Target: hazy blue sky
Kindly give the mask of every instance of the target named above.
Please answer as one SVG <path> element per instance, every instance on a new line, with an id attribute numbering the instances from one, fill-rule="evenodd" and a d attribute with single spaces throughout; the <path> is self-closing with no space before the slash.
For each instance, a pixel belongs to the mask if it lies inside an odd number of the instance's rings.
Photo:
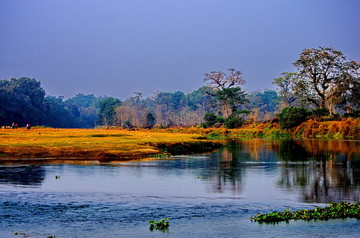
<path id="1" fill-rule="evenodd" d="M 251 90 L 274 88 L 270 81 L 282 72 L 294 70 L 292 64 L 304 48 L 315 48 L 319 46 L 333 46 L 352 59 L 360 60 L 360 0 L 355 0 L 110 0 L 0 0 L 0 79 L 25 76 L 39 80 L 49 95 L 70 97 L 80 92 L 87 94 L 106 95 L 125 99 L 137 92 L 142 92 L 147 97 L 158 91 L 172 92 L 178 90 L 189 92 L 203 85 L 203 73 L 234 68 L 241 70 L 247 83 L 244 89 Z"/>

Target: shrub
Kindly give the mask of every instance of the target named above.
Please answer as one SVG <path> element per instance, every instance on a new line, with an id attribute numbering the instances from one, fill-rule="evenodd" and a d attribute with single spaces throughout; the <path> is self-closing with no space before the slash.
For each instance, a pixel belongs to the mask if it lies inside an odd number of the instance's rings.
<path id="1" fill-rule="evenodd" d="M 289 129 L 299 125 L 303 122 L 306 121 L 308 113 L 306 109 L 301 107 L 293 107 L 292 106 L 284 108 L 278 116 L 279 116 L 280 127 L 283 129 Z"/>
<path id="2" fill-rule="evenodd" d="M 356 118 L 360 118 L 360 109 L 355 109 L 357 110 L 354 110 L 350 113 L 345 114 L 345 116 L 350 117 Z"/>
<path id="3" fill-rule="evenodd" d="M 200 125 L 204 128 L 212 127 L 216 124 L 221 124 L 225 121 L 224 120 L 222 117 L 218 117 L 213 113 L 206 113 L 204 117 L 205 122 Z"/>
<path id="4" fill-rule="evenodd" d="M 311 115 L 316 119 L 320 119 L 322 118 L 330 115 L 329 111 L 325 108 L 318 108 L 314 109 L 311 113 Z"/>
<path id="5" fill-rule="evenodd" d="M 244 121 L 243 119 L 236 116 L 236 115 L 233 115 L 229 116 L 229 117 L 225 119 L 224 124 L 225 128 L 232 129 L 240 127 L 243 125 Z"/>

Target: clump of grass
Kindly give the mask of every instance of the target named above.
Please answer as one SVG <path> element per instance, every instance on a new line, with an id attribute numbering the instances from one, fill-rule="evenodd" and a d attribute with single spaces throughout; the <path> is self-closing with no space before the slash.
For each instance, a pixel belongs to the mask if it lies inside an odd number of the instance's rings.
<path id="1" fill-rule="evenodd" d="M 255 216 L 250 218 L 253 221 L 261 223 L 275 223 L 284 221 L 288 222 L 291 220 L 303 220 L 307 221 L 314 220 L 325 220 L 343 218 L 355 218 L 360 219 L 360 202 L 352 204 L 344 202 L 339 203 L 330 203 L 328 207 L 323 207 L 325 208 L 318 207 L 312 210 L 302 209 L 302 210 L 291 212 L 288 208 L 283 212 L 274 211 L 270 213 L 264 214 L 259 214 Z"/>
<path id="2" fill-rule="evenodd" d="M 150 228 L 149 226 L 150 231 L 156 230 L 163 231 L 167 231 L 170 224 L 169 223 L 170 218 L 167 218 L 163 219 L 159 220 L 161 221 L 150 220 L 149 222 Z"/>
<path id="3" fill-rule="evenodd" d="M 172 156 L 170 154 L 166 153 L 162 154 L 150 154 L 149 157 L 152 158 L 169 158 Z"/>

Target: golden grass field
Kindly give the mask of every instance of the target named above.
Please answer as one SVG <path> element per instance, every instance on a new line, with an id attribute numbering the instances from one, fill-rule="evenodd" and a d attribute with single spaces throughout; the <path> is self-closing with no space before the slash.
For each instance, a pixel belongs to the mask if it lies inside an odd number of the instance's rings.
<path id="1" fill-rule="evenodd" d="M 198 134 L 174 133 L 163 131 L 158 131 L 142 130 L 134 131 L 115 129 L 67 129 L 35 128 L 28 130 L 24 128 L 14 129 L 0 129 L 0 160 L 22 158 L 70 158 L 74 159 L 89 158 L 104 160 L 140 158 L 147 157 L 153 155 L 166 153 L 168 148 L 178 148 L 182 146 L 188 149 L 187 153 L 191 153 L 200 147 L 205 145 L 206 149 L 217 148 L 219 144 L 205 139 Z M 183 153 L 183 150 L 178 151 Z"/>

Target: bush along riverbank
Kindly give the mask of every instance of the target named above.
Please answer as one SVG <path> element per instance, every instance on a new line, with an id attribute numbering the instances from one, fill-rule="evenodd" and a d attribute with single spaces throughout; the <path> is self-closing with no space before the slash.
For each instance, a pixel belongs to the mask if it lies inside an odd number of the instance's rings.
<path id="1" fill-rule="evenodd" d="M 344 218 L 353 218 L 360 219 L 360 202 L 355 203 L 351 204 L 352 203 L 341 202 L 343 203 L 330 203 L 328 207 L 323 207 L 325 208 L 318 207 L 312 210 L 305 209 L 297 211 L 292 212 L 287 209 L 283 212 L 274 211 L 270 213 L 264 214 L 259 214 L 256 216 L 249 218 L 253 221 L 261 223 L 275 223 L 284 221 L 288 222 L 291 220 L 303 220 L 307 221 L 314 220 L 324 220 Z"/>
<path id="2" fill-rule="evenodd" d="M 241 127 L 236 129 L 216 128 L 178 128 L 166 129 L 171 132 L 192 133 L 202 134 L 205 137 L 212 140 L 223 140 L 228 139 L 232 140 L 237 139 L 252 139 L 256 138 L 273 139 L 311 139 L 315 138 L 330 139 L 360 139 L 360 119 L 347 118 L 340 121 L 324 121 L 308 120 L 290 129 L 282 129 L 278 122 L 269 122 L 246 124 Z"/>

